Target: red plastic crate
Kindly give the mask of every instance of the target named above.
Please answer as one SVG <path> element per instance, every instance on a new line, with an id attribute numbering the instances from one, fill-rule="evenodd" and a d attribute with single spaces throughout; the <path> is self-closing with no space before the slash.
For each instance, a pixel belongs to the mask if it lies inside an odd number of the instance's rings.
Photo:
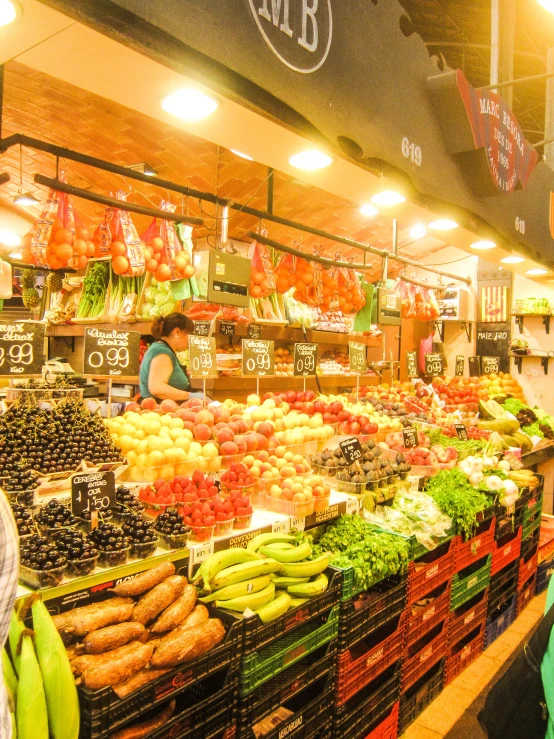
<path id="1" fill-rule="evenodd" d="M 498 542 L 494 540 L 492 553 L 493 555 L 491 571 L 491 578 L 501 570 L 519 557 L 521 548 L 522 530 L 521 525 L 517 530 L 515 536 L 499 547 Z"/>
<path id="2" fill-rule="evenodd" d="M 434 665 L 447 655 L 448 647 L 448 625 L 449 619 L 446 617 L 442 623 L 437 625 L 428 635 L 412 646 L 412 648 L 407 650 L 404 659 L 402 671 L 401 694 L 403 694 L 423 675 Z"/>
<path id="3" fill-rule="evenodd" d="M 495 526 L 495 517 L 481 524 L 479 533 L 475 536 L 467 541 L 463 541 L 461 536 L 455 537 L 454 552 L 454 573 L 456 573 L 484 557 L 493 551 Z"/>
<path id="4" fill-rule="evenodd" d="M 477 625 L 486 620 L 488 600 L 488 588 L 478 594 L 451 613 L 449 628 L 449 645 L 455 645 L 460 641 L 468 634 L 475 629 Z"/>
<path id="5" fill-rule="evenodd" d="M 364 644 L 364 640 L 357 643 L 354 647 L 338 654 L 337 697 L 336 704 L 340 706 L 391 665 L 403 656 L 406 622 L 406 615 L 404 611 L 398 619 L 394 619 L 372 634 L 373 639 L 368 650 L 359 655 L 359 650 Z M 381 633 L 386 634 L 382 640 L 372 644 L 374 639 L 379 638 Z"/>
<path id="6" fill-rule="evenodd" d="M 516 609 L 518 615 L 524 610 L 534 596 L 535 595 L 537 575 L 535 572 L 517 593 L 517 604 Z"/>
<path id="7" fill-rule="evenodd" d="M 396 702 L 393 707 L 388 717 L 383 721 L 364 738 L 366 739 L 396 739 L 398 730 L 399 702 Z"/>
<path id="8" fill-rule="evenodd" d="M 452 647 L 446 661 L 444 686 L 448 684 L 458 675 L 470 665 L 484 650 L 485 626 L 485 620 L 479 625 L 479 629 L 472 632 L 459 642 Z"/>
<path id="9" fill-rule="evenodd" d="M 408 605 L 420 600 L 445 582 L 449 581 L 454 573 L 454 538 L 437 549 L 441 551 L 440 557 L 432 552 L 415 562 L 410 562 L 408 573 L 408 594 L 407 601 Z M 443 548 L 448 551 L 443 554 Z"/>
<path id="10" fill-rule="evenodd" d="M 522 590 L 525 584 L 534 573 L 536 573 L 538 566 L 538 550 L 529 552 L 526 556 L 521 558 L 520 562 L 518 578 L 518 591 Z"/>
<path id="11" fill-rule="evenodd" d="M 408 647 L 430 631 L 448 615 L 450 608 L 450 598 L 451 582 L 446 582 L 437 591 L 437 595 L 432 602 L 424 606 L 418 607 L 417 603 L 410 604 L 407 609 L 406 645 Z"/>

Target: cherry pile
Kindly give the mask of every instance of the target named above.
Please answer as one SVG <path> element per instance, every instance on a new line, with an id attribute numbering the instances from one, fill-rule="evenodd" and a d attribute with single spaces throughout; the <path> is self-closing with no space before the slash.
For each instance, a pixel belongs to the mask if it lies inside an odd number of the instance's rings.
<path id="1" fill-rule="evenodd" d="M 149 522 L 145 518 L 138 514 L 133 514 L 126 518 L 125 522 L 122 525 L 123 534 L 133 543 L 138 543 L 157 542 L 157 535 L 153 527 L 153 522 Z"/>
<path id="2" fill-rule="evenodd" d="M 42 508 L 35 518 L 35 520 L 41 527 L 53 529 L 76 526 L 77 520 L 72 514 L 70 509 L 57 501 L 56 499 L 52 499 Z"/>
<path id="3" fill-rule="evenodd" d="M 155 528 L 161 533 L 168 535 L 178 535 L 188 533 L 188 527 L 184 525 L 183 517 L 176 508 L 168 508 L 165 512 L 160 514 L 157 518 Z"/>
<path id="4" fill-rule="evenodd" d="M 131 512 L 138 512 L 142 511 L 143 507 L 139 500 L 136 497 L 126 486 L 119 486 L 116 491 L 116 503 L 114 507 L 115 513 L 121 517 L 125 516 Z"/>
<path id="5" fill-rule="evenodd" d="M 129 543 L 121 528 L 113 524 L 105 522 L 101 524 L 87 535 L 93 545 L 99 549 L 107 552 L 114 551 L 119 551 L 127 548 Z"/>
<path id="6" fill-rule="evenodd" d="M 89 559 L 98 555 L 98 551 L 94 547 L 90 541 L 79 531 L 61 531 L 54 534 L 53 539 L 59 550 L 68 560 L 84 560 Z"/>
<path id="7" fill-rule="evenodd" d="M 21 547 L 20 554 L 20 560 L 22 565 L 40 571 L 45 571 L 67 566 L 67 557 L 52 543 L 45 537 L 36 537 L 27 542 Z"/>
<path id="8" fill-rule="evenodd" d="M 25 506 L 18 503 L 11 503 L 11 507 L 18 531 L 20 537 L 32 534 L 34 530 L 32 516 Z"/>
<path id="9" fill-rule="evenodd" d="M 10 464 L 11 470 L 6 468 L 8 475 L 4 482 L 3 488 L 8 492 L 22 494 L 20 499 L 29 505 L 33 504 L 34 491 L 38 483 L 38 474 L 32 470 L 30 465 L 21 459 L 20 461 Z M 29 493 L 29 500 L 27 500 L 25 493 Z"/>

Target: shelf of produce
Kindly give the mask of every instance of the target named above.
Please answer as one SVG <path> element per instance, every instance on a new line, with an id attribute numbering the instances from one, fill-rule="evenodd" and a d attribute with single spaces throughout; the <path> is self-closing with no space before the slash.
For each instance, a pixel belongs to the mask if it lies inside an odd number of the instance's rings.
<path id="1" fill-rule="evenodd" d="M 256 377 L 249 377 L 233 376 L 231 377 L 219 377 L 207 386 L 219 391 L 228 390 L 242 390 L 256 387 Z M 259 381 L 260 389 L 269 389 L 280 386 L 288 390 L 303 388 L 304 379 L 300 377 L 260 377 Z M 327 376 L 317 376 L 322 387 L 352 387 L 356 385 L 356 375 L 331 375 Z M 381 379 L 377 376 L 362 376 L 360 380 L 360 385 L 377 385 Z M 310 377 L 305 380 L 308 388 L 316 388 L 315 378 Z"/>
<path id="2" fill-rule="evenodd" d="M 46 337 L 83 337 L 86 328 L 91 327 L 102 329 L 112 329 L 116 327 L 120 330 L 131 331 L 138 331 L 144 335 L 150 334 L 151 322 L 138 322 L 118 323 L 92 323 L 89 325 L 85 323 L 75 324 L 47 325 L 46 330 Z"/>
<path id="3" fill-rule="evenodd" d="M 522 462 L 525 468 L 529 468 L 534 466 L 539 465 L 554 459 L 554 441 L 546 441 L 539 446 L 526 454 L 522 455 Z"/>

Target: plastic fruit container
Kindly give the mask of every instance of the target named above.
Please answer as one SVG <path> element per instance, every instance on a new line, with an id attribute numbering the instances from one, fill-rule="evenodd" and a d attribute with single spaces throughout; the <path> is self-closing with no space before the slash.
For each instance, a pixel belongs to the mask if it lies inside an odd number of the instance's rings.
<path id="1" fill-rule="evenodd" d="M 258 488 L 258 482 L 256 481 L 247 485 L 240 485 L 236 483 L 232 483 L 220 481 L 220 488 L 219 493 L 222 498 L 229 498 L 232 492 L 238 492 L 241 497 L 254 495 Z"/>
<path id="2" fill-rule="evenodd" d="M 190 526 L 190 532 L 188 536 L 188 540 L 194 542 L 204 542 L 208 541 L 213 537 L 215 528 L 215 524 L 209 525 L 207 526 L 194 524 Z"/>
<path id="3" fill-rule="evenodd" d="M 233 524 L 233 529 L 245 529 L 250 527 L 252 522 L 252 514 L 253 513 L 241 516 L 235 516 Z"/>
<path id="4" fill-rule="evenodd" d="M 231 532 L 233 528 L 234 518 L 229 519 L 224 521 L 215 521 L 215 527 L 214 536 L 224 536 Z"/>
<path id="5" fill-rule="evenodd" d="M 216 482 L 214 478 L 211 482 L 212 483 L 210 487 L 214 487 L 216 488 L 215 492 L 211 492 L 208 490 L 198 489 L 197 494 L 199 500 L 207 500 L 212 499 L 217 496 L 218 492 Z"/>
<path id="6" fill-rule="evenodd" d="M 99 554 L 93 557 L 82 559 L 68 560 L 67 572 L 66 573 L 69 578 L 76 578 L 88 575 L 96 568 L 99 557 Z"/>
<path id="7" fill-rule="evenodd" d="M 185 547 L 188 539 L 190 538 L 190 533 L 188 532 L 180 534 L 168 534 L 157 531 L 157 538 L 158 536 L 157 544 L 159 547 L 167 550 L 180 549 Z M 213 530 L 213 526 L 209 527 Z"/>
<path id="8" fill-rule="evenodd" d="M 51 588 L 59 585 L 62 580 L 67 569 L 67 565 L 60 567 L 47 570 L 38 570 L 25 566 L 21 564 L 19 570 L 19 578 L 22 583 L 33 589 L 42 589 Z"/>
<path id="9" fill-rule="evenodd" d="M 265 499 L 266 508 L 273 511 L 296 517 L 306 517 L 314 512 L 314 499 L 303 502 L 298 502 L 282 498 L 277 498 L 266 494 Z"/>
<path id="10" fill-rule="evenodd" d="M 126 563 L 128 559 L 130 547 L 124 547 L 126 548 L 111 551 L 99 549 L 98 566 L 104 568 L 108 568 L 122 565 Z"/>
<path id="11" fill-rule="evenodd" d="M 314 496 L 313 501 L 313 507 L 314 511 L 319 512 L 325 511 L 329 506 L 330 498 L 330 494 L 320 496 Z"/>
<path id="12" fill-rule="evenodd" d="M 36 489 L 15 491 L 17 490 L 8 491 L 4 489 L 3 490 L 10 503 L 18 503 L 28 508 L 35 506 L 38 502 L 36 494 Z"/>
<path id="13" fill-rule="evenodd" d="M 89 520 L 77 517 L 77 527 L 85 533 L 89 533 L 92 529 L 92 522 Z M 109 512 L 105 514 L 98 514 L 98 524 L 105 522 L 112 521 L 114 515 Z M 73 528 L 71 527 L 63 527 L 66 528 Z"/>
<path id="14" fill-rule="evenodd" d="M 131 559 L 145 559 L 153 555 L 157 548 L 158 544 L 157 539 L 156 541 L 140 542 L 132 542 L 130 546 L 130 555 L 129 555 Z"/>

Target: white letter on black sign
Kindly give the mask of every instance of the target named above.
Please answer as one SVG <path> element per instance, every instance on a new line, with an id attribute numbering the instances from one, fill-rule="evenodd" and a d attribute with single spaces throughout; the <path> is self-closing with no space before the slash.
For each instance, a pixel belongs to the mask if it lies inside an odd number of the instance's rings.
<path id="1" fill-rule="evenodd" d="M 263 0 L 263 6 L 259 10 L 259 15 L 268 21 L 272 22 L 275 27 L 278 27 L 281 13 L 281 7 L 283 0 L 271 0 L 271 17 L 268 8 L 268 0 Z M 284 13 L 283 22 L 280 26 L 280 30 L 290 37 L 292 37 L 293 33 L 289 25 L 289 0 L 284 0 Z"/>
<path id="2" fill-rule="evenodd" d="M 314 52 L 317 50 L 318 42 L 318 27 L 315 15 L 318 9 L 319 0 L 312 0 L 312 6 L 309 8 L 309 0 L 303 0 L 302 17 L 302 36 L 297 43 L 310 52 Z M 307 31 L 308 17 L 310 18 L 312 27 L 313 35 L 312 43 L 308 43 L 307 36 Z"/>

